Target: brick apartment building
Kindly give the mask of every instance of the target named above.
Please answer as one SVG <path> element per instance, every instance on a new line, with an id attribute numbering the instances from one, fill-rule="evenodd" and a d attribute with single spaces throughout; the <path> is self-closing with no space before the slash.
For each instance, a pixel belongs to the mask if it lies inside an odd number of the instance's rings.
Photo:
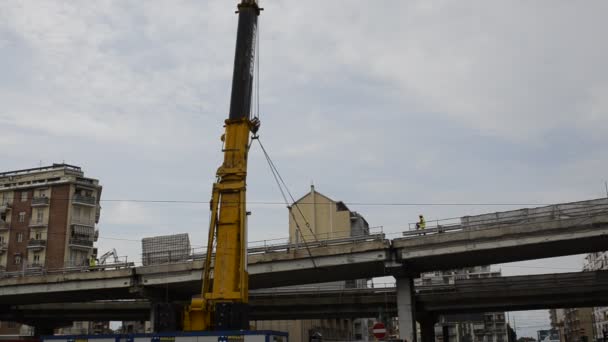
<path id="1" fill-rule="evenodd" d="M 0 277 L 15 275 L 19 273 L 34 273 L 73 266 L 85 265 L 92 254 L 97 254 L 93 244 L 97 239 L 96 223 L 100 220 L 100 208 L 99 201 L 102 189 L 98 180 L 85 177 L 81 167 L 64 164 L 54 164 L 50 166 L 4 172 L 0 172 Z M 0 333 L 15 333 L 14 326 L 5 322 L 0 327 Z M 5 331 L 10 326 L 13 330 Z"/>

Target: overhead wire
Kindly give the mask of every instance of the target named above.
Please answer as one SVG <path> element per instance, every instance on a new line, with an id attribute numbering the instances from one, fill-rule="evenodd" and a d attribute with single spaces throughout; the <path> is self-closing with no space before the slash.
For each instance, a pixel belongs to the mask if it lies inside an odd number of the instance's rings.
<path id="1" fill-rule="evenodd" d="M 554 205 L 555 203 L 514 202 L 426 202 L 342 202 L 347 205 L 368 206 L 545 206 Z M 111 198 L 109 199 L 100 199 L 99 202 L 122 202 L 145 203 L 189 204 L 209 204 L 208 200 L 190 199 L 148 199 L 126 198 Z M 285 203 L 278 201 L 246 201 L 246 204 L 277 205 L 282 205 Z M 72 201 L 72 198 L 48 197 L 53 200 L 57 200 Z M 310 202 L 300 201 L 298 205 L 312 205 L 316 203 Z M 13 197 L 5 197 L 5 200 L 14 200 L 17 198 Z M 567 203 L 576 207 L 577 203 Z M 588 206 L 588 204 L 579 204 L 582 206 Z M 229 203 L 238 203 L 236 200 Z"/>

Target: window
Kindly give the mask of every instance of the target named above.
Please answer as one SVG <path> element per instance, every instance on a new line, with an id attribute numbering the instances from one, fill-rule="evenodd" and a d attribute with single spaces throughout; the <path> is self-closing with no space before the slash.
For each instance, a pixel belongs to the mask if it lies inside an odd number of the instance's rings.
<path id="1" fill-rule="evenodd" d="M 18 233 L 17 236 L 17 242 L 23 242 L 23 233 Z"/>
<path id="2" fill-rule="evenodd" d="M 40 260 L 40 255 L 39 253 L 35 253 L 33 257 L 33 260 L 34 264 L 39 264 Z"/>
<path id="3" fill-rule="evenodd" d="M 38 196 L 41 197 L 46 197 L 46 189 L 41 189 L 40 191 L 39 189 L 39 193 Z"/>
<path id="4" fill-rule="evenodd" d="M 4 236 L 0 236 L 0 243 L 4 243 Z"/>
<path id="5" fill-rule="evenodd" d="M 44 214 L 44 209 L 39 208 L 37 211 L 37 223 L 41 223 L 43 222 Z"/>
<path id="6" fill-rule="evenodd" d="M 35 236 L 35 240 L 42 240 L 42 234 L 40 232 L 36 232 Z"/>
<path id="7" fill-rule="evenodd" d="M 21 256 L 19 255 L 15 255 L 14 259 L 14 263 L 17 265 L 21 264 Z"/>
<path id="8" fill-rule="evenodd" d="M 20 212 L 19 215 L 19 222 L 25 222 L 25 217 L 26 213 L 24 212 Z"/>
<path id="9" fill-rule="evenodd" d="M 24 192 L 21 192 L 21 202 L 26 202 L 28 199 L 28 194 L 25 190 Z"/>

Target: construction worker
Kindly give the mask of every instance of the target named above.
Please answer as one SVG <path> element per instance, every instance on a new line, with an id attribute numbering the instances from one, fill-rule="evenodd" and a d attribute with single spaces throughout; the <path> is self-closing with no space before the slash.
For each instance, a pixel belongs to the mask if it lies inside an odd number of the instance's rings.
<path id="1" fill-rule="evenodd" d="M 419 230 L 424 230 L 426 226 L 426 222 L 422 214 L 420 214 L 419 217 L 419 222 L 416 223 L 416 229 Z"/>
<path id="2" fill-rule="evenodd" d="M 94 255 L 91 255 L 90 259 L 89 260 L 89 267 L 92 269 L 96 267 L 96 259 Z"/>

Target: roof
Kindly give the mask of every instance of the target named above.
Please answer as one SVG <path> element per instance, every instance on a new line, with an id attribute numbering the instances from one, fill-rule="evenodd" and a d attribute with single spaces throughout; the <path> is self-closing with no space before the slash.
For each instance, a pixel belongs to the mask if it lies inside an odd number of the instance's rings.
<path id="1" fill-rule="evenodd" d="M 32 173 L 33 172 L 38 172 L 49 171 L 59 169 L 68 169 L 79 172 L 82 172 L 81 168 L 78 166 L 71 165 L 63 163 L 59 164 L 55 163 L 50 166 L 47 166 L 35 168 L 25 169 L 9 171 L 0 173 L 0 177 L 16 175 Z"/>
<path id="2" fill-rule="evenodd" d="M 315 186 L 311 186 L 311 190 L 309 192 L 302 196 L 291 205 L 295 205 L 300 202 L 306 197 L 311 194 L 313 190 L 314 190 L 315 194 L 325 198 L 326 199 L 331 202 L 336 203 L 337 207 L 339 211 L 349 211 L 350 213 L 350 210 L 346 205 L 344 202 L 334 200 L 327 196 L 321 193 L 314 189 L 314 187 Z"/>

